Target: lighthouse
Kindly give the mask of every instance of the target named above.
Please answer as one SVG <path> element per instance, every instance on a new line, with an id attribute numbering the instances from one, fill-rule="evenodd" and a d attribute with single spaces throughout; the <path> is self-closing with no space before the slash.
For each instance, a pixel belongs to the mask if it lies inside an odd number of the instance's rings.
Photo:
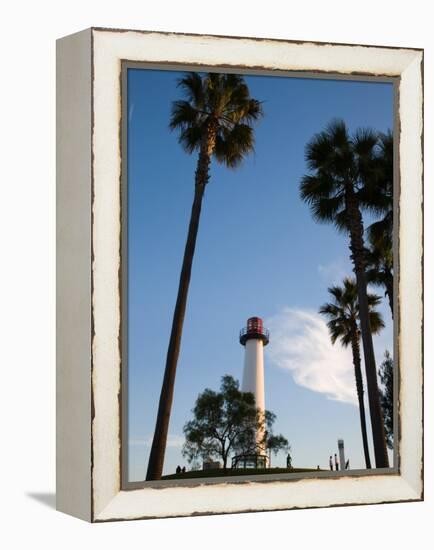
<path id="1" fill-rule="evenodd" d="M 245 347 L 244 364 L 241 390 L 244 392 L 252 392 L 255 398 L 256 407 L 265 415 L 265 396 L 264 373 L 264 347 L 269 343 L 269 334 L 268 330 L 264 328 L 262 319 L 258 317 L 252 317 L 247 320 L 247 325 L 240 332 L 240 343 Z M 266 450 L 263 447 L 263 441 L 265 426 L 264 425 L 257 431 L 256 438 L 258 445 L 258 455 L 256 458 L 258 468 L 260 462 L 265 468 L 267 464 Z"/>

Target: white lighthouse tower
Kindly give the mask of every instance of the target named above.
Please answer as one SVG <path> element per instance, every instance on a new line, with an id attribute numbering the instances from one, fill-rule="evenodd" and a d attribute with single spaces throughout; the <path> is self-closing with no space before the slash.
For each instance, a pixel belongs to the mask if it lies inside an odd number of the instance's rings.
<path id="1" fill-rule="evenodd" d="M 245 348 L 244 366 L 241 391 L 246 392 L 252 392 L 255 398 L 256 407 L 265 415 L 264 358 L 264 346 L 268 344 L 269 340 L 269 334 L 268 330 L 264 328 L 262 319 L 258 317 L 250 317 L 247 322 L 247 326 L 240 331 L 240 342 Z M 258 453 L 255 457 L 251 457 L 250 462 L 256 462 L 255 467 L 267 467 L 267 461 L 266 450 L 262 444 L 264 436 L 265 426 L 264 425 L 257 431 L 256 438 L 258 445 Z"/>

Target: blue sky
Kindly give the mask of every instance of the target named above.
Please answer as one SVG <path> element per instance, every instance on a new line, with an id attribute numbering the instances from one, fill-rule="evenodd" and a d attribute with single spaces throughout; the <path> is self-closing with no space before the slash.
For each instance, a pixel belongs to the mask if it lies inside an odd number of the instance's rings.
<path id="1" fill-rule="evenodd" d="M 298 186 L 305 169 L 304 148 L 307 141 L 333 118 L 343 118 L 351 130 L 368 126 L 384 131 L 393 125 L 393 85 L 382 83 L 259 76 L 247 76 L 251 95 L 263 102 L 264 116 L 257 126 L 255 151 L 238 170 L 229 170 L 212 162 L 210 182 L 205 194 L 194 263 L 176 383 L 164 473 L 172 473 L 178 464 L 189 466 L 181 455 L 184 423 L 189 420 L 196 396 L 207 387 L 218 389 L 221 376 L 227 373 L 242 379 L 243 351 L 237 335 L 249 316 L 261 316 L 271 328 L 270 344 L 265 349 L 265 377 L 266 407 L 278 415 L 274 430 L 285 435 L 292 445 L 294 467 L 327 467 L 329 455 L 338 451 L 336 440 L 343 437 L 352 468 L 363 467 L 363 456 L 350 353 L 336 345 L 332 348 L 324 325 L 316 311 L 328 299 L 327 288 L 351 273 L 347 237 L 337 234 L 332 226 L 315 224 L 307 206 L 299 198 Z M 128 69 L 128 146 L 129 422 L 130 480 L 144 479 L 155 420 L 192 199 L 196 154 L 189 156 L 179 146 L 176 133 L 168 131 L 171 102 L 181 96 L 175 84 L 181 72 Z M 382 307 L 387 327 L 374 342 L 378 361 L 386 348 L 392 351 L 392 324 L 386 304 Z M 283 455 L 272 459 L 275 465 L 284 465 Z"/>

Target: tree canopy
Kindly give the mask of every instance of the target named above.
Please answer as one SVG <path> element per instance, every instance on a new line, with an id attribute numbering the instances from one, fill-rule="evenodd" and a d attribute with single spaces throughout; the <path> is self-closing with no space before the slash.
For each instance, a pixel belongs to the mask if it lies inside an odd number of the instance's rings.
<path id="1" fill-rule="evenodd" d="M 300 198 L 308 204 L 315 221 L 323 223 L 333 223 L 339 231 L 348 232 L 353 221 L 349 206 L 349 192 L 360 208 L 369 210 L 374 213 L 383 213 L 388 204 L 387 192 L 379 193 L 379 189 L 387 188 L 386 184 L 380 184 L 380 177 L 383 173 L 383 145 L 382 136 L 372 129 L 368 128 L 359 129 L 351 136 L 344 121 L 336 118 L 323 131 L 316 134 L 307 144 L 305 150 L 306 163 L 310 173 L 302 177 L 300 188 Z"/>
<path id="2" fill-rule="evenodd" d="M 185 99 L 174 101 L 172 105 L 170 124 L 171 130 L 179 130 L 179 142 L 186 152 L 190 154 L 195 151 L 200 151 L 204 138 L 209 140 L 208 147 L 208 155 L 213 155 L 217 161 L 231 168 L 238 166 L 247 154 L 253 151 L 254 137 L 253 123 L 263 115 L 261 103 L 250 96 L 249 89 L 243 77 L 235 74 L 211 73 L 203 75 L 192 71 L 179 79 L 178 86 L 183 92 Z"/>
<path id="3" fill-rule="evenodd" d="M 346 347 L 352 343 L 352 339 L 355 335 L 359 340 L 359 310 L 356 281 L 352 278 L 346 277 L 343 281 L 342 287 L 337 285 L 327 288 L 333 298 L 333 302 L 327 303 L 321 306 L 319 310 L 320 314 L 325 315 L 328 319 L 327 323 L 333 344 L 339 339 L 343 346 Z M 385 326 L 381 313 L 374 308 L 380 304 L 381 298 L 374 294 L 369 293 L 367 296 L 369 309 L 369 317 L 371 330 L 373 334 L 378 333 Z"/>
<path id="4" fill-rule="evenodd" d="M 183 449 L 183 454 L 189 462 L 193 462 L 200 458 L 203 460 L 212 459 L 222 460 L 223 468 L 227 467 L 229 456 L 233 454 L 246 454 L 259 452 L 258 448 L 270 441 L 275 452 L 288 446 L 287 440 L 282 436 L 274 436 L 272 429 L 276 416 L 269 411 L 262 412 L 256 407 L 254 395 L 249 392 L 242 392 L 239 388 L 239 382 L 229 375 L 222 376 L 219 393 L 207 388 L 197 397 L 193 412 L 194 418 L 186 423 L 184 427 L 184 432 L 186 440 Z M 264 441 L 258 443 L 256 437 L 259 428 L 263 428 Z"/>

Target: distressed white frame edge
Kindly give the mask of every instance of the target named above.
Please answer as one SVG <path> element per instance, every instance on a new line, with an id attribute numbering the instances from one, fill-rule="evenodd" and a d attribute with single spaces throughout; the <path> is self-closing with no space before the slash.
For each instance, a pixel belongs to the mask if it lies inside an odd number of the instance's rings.
<path id="1" fill-rule="evenodd" d="M 92 158 L 91 129 L 92 121 L 91 104 L 92 80 L 91 30 L 86 30 L 57 41 L 56 48 L 56 215 L 56 452 L 56 509 L 88 521 L 92 520 L 91 497 L 91 346 L 92 329 L 91 310 L 91 170 Z"/>
<path id="2" fill-rule="evenodd" d="M 423 497 L 422 400 L 422 220 L 422 56 L 421 50 L 395 49 L 377 47 L 287 42 L 281 41 L 91 29 L 92 46 L 89 53 L 93 63 L 93 188 L 92 225 L 93 261 L 92 267 L 93 287 L 92 389 L 94 416 L 92 423 L 92 471 L 91 514 L 74 514 L 95 521 L 263 510 L 416 500 Z M 121 61 L 125 60 L 136 61 L 214 65 L 252 66 L 271 69 L 400 76 L 400 177 L 401 189 L 400 212 L 400 332 L 399 337 L 401 372 L 400 396 L 401 410 L 400 474 L 301 480 L 282 482 L 205 485 L 194 487 L 147 488 L 120 492 L 120 421 L 119 414 L 120 366 L 119 332 L 120 322 L 119 293 L 120 231 L 120 83 Z M 87 456 L 86 436 L 83 453 Z"/>
<path id="3" fill-rule="evenodd" d="M 193 63 L 208 65 L 258 66 L 271 69 L 369 73 L 374 74 L 401 75 L 400 96 L 401 142 L 401 217 L 401 284 L 401 320 L 401 389 L 400 402 L 406 404 L 401 409 L 401 476 L 392 476 L 330 480 L 304 480 L 289 485 L 283 482 L 268 483 L 266 488 L 260 484 L 205 486 L 192 488 L 142 489 L 120 492 L 118 452 L 112 453 L 119 443 L 118 410 L 119 374 L 115 368 L 105 371 L 105 381 L 111 389 L 111 395 L 97 395 L 99 387 L 95 388 L 94 478 L 95 518 L 101 520 L 150 516 L 154 517 L 198 513 L 234 512 L 249 509 L 265 509 L 328 505 L 339 503 L 359 503 L 420 498 L 421 493 L 422 435 L 415 425 L 421 426 L 421 377 L 412 377 L 406 365 L 421 365 L 420 351 L 421 303 L 414 304 L 414 295 L 421 296 L 421 278 L 414 266 L 420 266 L 421 250 L 421 145 L 422 121 L 421 117 L 422 93 L 420 73 L 421 52 L 356 46 L 318 45 L 199 36 L 169 35 L 153 33 L 94 31 L 95 99 L 95 127 L 94 140 L 95 162 L 95 235 L 100 227 L 105 229 L 104 239 L 107 246 L 107 226 L 113 229 L 110 245 L 105 247 L 108 270 L 98 272 L 98 254 L 95 246 L 95 288 L 100 275 L 105 284 L 104 308 L 110 292 L 110 313 L 105 309 L 98 321 L 95 313 L 95 327 L 101 321 L 106 343 L 112 341 L 112 349 L 98 350 L 97 331 L 94 346 L 94 372 L 98 377 L 98 359 L 103 364 L 119 364 L 119 348 L 114 338 L 119 330 L 118 284 L 120 215 L 119 203 L 114 217 L 113 204 L 119 196 L 120 166 L 119 150 L 120 90 L 120 63 L 122 59 L 134 61 Z M 98 437 L 98 419 L 115 426 L 110 439 Z M 104 204 L 110 204 L 110 212 L 98 211 L 98 195 L 101 191 L 105 196 Z M 420 217 L 409 232 L 404 230 L 409 214 L 412 219 Z M 98 416 L 97 398 L 104 408 L 104 416 Z M 111 189 L 107 189 L 106 174 L 110 175 Z M 104 179 L 104 191 L 97 184 Z M 113 461 L 107 460 L 111 448 Z M 407 185 L 411 180 L 418 182 L 414 185 Z M 98 304 L 95 293 L 95 309 Z"/>

